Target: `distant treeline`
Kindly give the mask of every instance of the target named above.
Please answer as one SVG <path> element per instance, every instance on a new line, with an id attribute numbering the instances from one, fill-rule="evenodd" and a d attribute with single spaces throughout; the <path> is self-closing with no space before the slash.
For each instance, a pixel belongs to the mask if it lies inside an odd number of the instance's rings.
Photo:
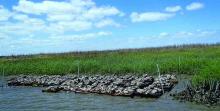
<path id="1" fill-rule="evenodd" d="M 138 48 L 116 49 L 114 50 L 100 50 L 84 51 L 77 51 L 67 52 L 47 53 L 31 54 L 26 54 L 12 55 L 4 56 L 0 56 L 0 58 L 5 58 L 9 59 L 16 58 L 22 58 L 35 57 L 56 56 L 73 56 L 90 55 L 90 56 L 95 55 L 108 53 L 112 53 L 116 52 L 119 53 L 134 52 L 138 52 L 151 51 L 149 52 L 165 50 L 180 49 L 196 48 L 211 47 L 216 46 L 220 46 L 220 43 L 216 43 L 208 44 L 202 43 L 204 44 L 190 44 L 174 45 L 165 46 L 155 47 Z"/>

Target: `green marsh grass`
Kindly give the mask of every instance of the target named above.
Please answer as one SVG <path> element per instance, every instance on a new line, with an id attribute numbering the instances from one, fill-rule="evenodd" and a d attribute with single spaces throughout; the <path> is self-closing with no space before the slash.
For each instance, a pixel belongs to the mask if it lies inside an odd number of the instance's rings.
<path id="1" fill-rule="evenodd" d="M 78 52 L 55 54 L 46 54 L 30 55 L 16 56 L 0 57 L 0 68 L 5 68 L 5 74 L 8 75 L 29 74 L 40 75 L 46 74 L 49 75 L 53 75 L 57 74 L 61 75 L 68 74 L 77 74 L 79 64 L 80 73 L 85 74 L 127 74 L 129 73 L 137 75 L 141 75 L 146 73 L 151 75 L 157 74 L 156 64 L 160 64 L 160 70 L 162 74 L 170 73 L 181 74 L 193 75 L 193 81 L 196 82 L 202 81 L 208 79 L 213 79 L 220 80 L 220 47 L 219 43 L 214 45 L 191 45 L 172 47 L 151 48 L 126 50 L 106 51 L 82 52 Z"/>

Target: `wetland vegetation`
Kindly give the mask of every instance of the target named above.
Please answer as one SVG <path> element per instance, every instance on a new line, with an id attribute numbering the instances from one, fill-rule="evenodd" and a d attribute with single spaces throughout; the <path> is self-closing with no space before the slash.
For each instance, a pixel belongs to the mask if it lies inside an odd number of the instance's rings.
<path id="1" fill-rule="evenodd" d="M 121 75 L 132 74 L 137 75 L 148 74 L 153 75 L 157 74 L 157 69 L 156 64 L 159 64 L 160 70 L 162 74 L 174 73 L 175 74 L 185 74 L 194 76 L 192 79 L 194 84 L 207 80 L 220 80 L 220 44 L 196 44 L 194 45 L 190 45 L 172 46 L 153 48 L 132 49 L 114 50 L 101 51 L 79 52 L 75 52 L 47 54 L 42 54 L 24 55 L 14 56 L 0 57 L 0 65 L 1 69 L 4 69 L 5 75 L 18 75 L 22 74 L 41 75 L 45 74 L 48 75 L 56 75 L 75 74 L 79 73 L 84 74 L 116 74 Z"/>

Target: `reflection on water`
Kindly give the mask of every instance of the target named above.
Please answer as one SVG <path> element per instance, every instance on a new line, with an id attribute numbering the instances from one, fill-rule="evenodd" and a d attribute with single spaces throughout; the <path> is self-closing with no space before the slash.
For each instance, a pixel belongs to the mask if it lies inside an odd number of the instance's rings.
<path id="1" fill-rule="evenodd" d="M 182 111 L 187 111 L 191 110 L 196 111 L 205 111 L 209 110 L 211 109 L 210 108 L 205 106 L 193 104 L 191 103 L 182 103 L 175 100 L 171 100 L 173 99 L 167 95 L 165 95 L 158 99 L 152 99 L 140 98 L 116 97 L 104 95 L 92 94 L 79 94 L 63 92 L 59 93 L 43 93 L 41 92 L 41 88 L 27 87 L 9 87 L 2 89 L 1 87 L 0 92 L 0 110 L 3 111 L 10 111 L 14 110 L 18 111 L 29 110 L 27 111 L 34 110 L 32 111 L 47 110 L 52 110 L 50 111 L 56 110 L 60 110 L 91 111 L 91 110 L 98 111 L 104 111 L 102 110 L 109 111 L 124 111 L 122 110 L 129 111 L 165 111 L 175 110 Z M 214 107 L 216 108 L 211 108 L 212 111 L 213 110 L 220 111 L 220 107 Z"/>

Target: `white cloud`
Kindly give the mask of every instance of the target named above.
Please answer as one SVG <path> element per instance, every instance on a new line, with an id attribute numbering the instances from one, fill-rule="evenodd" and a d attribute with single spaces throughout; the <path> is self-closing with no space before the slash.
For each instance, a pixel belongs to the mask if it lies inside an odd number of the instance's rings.
<path id="1" fill-rule="evenodd" d="M 30 37 L 26 37 L 24 38 L 23 38 L 19 40 L 16 42 L 14 43 L 17 44 L 30 45 L 42 45 L 46 43 L 46 44 L 50 43 L 50 40 L 46 40 L 38 39 Z"/>
<path id="2" fill-rule="evenodd" d="M 168 34 L 170 35 L 166 37 L 173 37 L 178 39 L 179 38 L 189 38 L 204 37 L 209 37 L 216 34 L 218 32 L 214 30 L 196 30 L 194 31 L 181 31 L 174 33 Z"/>
<path id="3" fill-rule="evenodd" d="M 165 8 L 165 11 L 170 12 L 177 12 L 181 10 L 182 8 L 182 7 L 178 5 L 176 6 L 170 6 Z"/>
<path id="4" fill-rule="evenodd" d="M 15 13 L 14 14 L 12 17 L 13 19 L 19 21 L 16 23 L 22 23 L 27 24 L 31 26 L 44 26 L 45 25 L 45 21 L 43 19 L 30 17 L 28 15 Z"/>
<path id="5" fill-rule="evenodd" d="M 107 32 L 101 31 L 99 32 L 93 33 L 79 34 L 64 35 L 56 35 L 51 37 L 52 39 L 60 41 L 83 41 L 87 40 L 101 37 L 105 37 L 111 35 L 111 32 Z"/>
<path id="6" fill-rule="evenodd" d="M 168 32 L 162 32 L 158 34 L 151 35 L 147 35 L 136 37 L 131 37 L 127 39 L 127 41 L 130 44 L 129 46 L 139 47 L 143 47 L 150 46 L 150 47 L 154 46 L 159 47 L 157 46 L 172 45 L 176 45 L 196 43 L 213 43 L 218 42 L 215 40 L 218 40 L 219 30 L 196 30 L 192 31 L 186 31 Z M 126 41 L 126 40 L 124 40 L 122 41 Z"/>
<path id="7" fill-rule="evenodd" d="M 200 9 L 204 7 L 204 4 L 202 4 L 204 3 L 194 2 L 186 6 L 186 10 L 193 11 L 191 10 L 196 10 Z"/>
<path id="8" fill-rule="evenodd" d="M 63 13 L 79 13 L 83 10 L 82 8 L 90 7 L 96 5 L 90 0 L 71 0 L 70 2 L 66 2 L 50 1 L 43 1 L 38 3 L 30 1 L 24 0 L 20 0 L 17 6 L 14 6 L 13 9 L 17 11 L 26 13 L 31 14 L 42 15 L 40 14 Z"/>
<path id="9" fill-rule="evenodd" d="M 18 18 L 20 17 L 16 18 L 17 21 L 18 19 L 18 22 L 12 22 L 8 21 L 1 24 L 0 27 L 0 32 L 4 33 L 8 35 L 13 35 L 13 37 L 20 37 L 21 35 L 24 36 L 29 36 L 30 34 L 34 34 L 39 32 L 42 33 L 46 31 L 46 26 L 43 20 L 34 18 L 29 18 L 28 16 L 28 19 L 24 19 L 21 17 L 22 18 Z M 13 16 L 14 20 L 15 18 Z"/>
<path id="10" fill-rule="evenodd" d="M 6 9 L 2 6 L 0 4 L 0 21 L 7 21 L 8 19 L 12 14 L 11 12 L 10 14 L 10 11 Z"/>
<path id="11" fill-rule="evenodd" d="M 107 26 L 111 26 L 120 27 L 120 24 L 116 23 L 114 20 L 110 19 L 104 19 L 100 21 L 95 24 L 97 26 L 95 27 L 101 28 Z"/>
<path id="12" fill-rule="evenodd" d="M 192 31 L 186 31 L 170 32 L 171 33 L 166 32 L 162 32 L 158 34 L 145 36 L 139 37 L 139 39 L 143 39 L 144 40 L 153 38 L 154 39 L 171 39 L 175 40 L 184 39 L 189 39 L 198 38 L 196 39 L 207 38 L 211 37 L 216 34 L 217 34 L 218 31 L 214 30 L 196 30 Z"/>
<path id="13" fill-rule="evenodd" d="M 169 36 L 169 33 L 165 32 L 163 32 L 159 34 L 159 37 L 165 37 Z"/>
<path id="14" fill-rule="evenodd" d="M 79 31 L 91 29 L 93 27 L 117 26 L 118 26 L 118 22 L 117 24 L 111 17 L 115 16 L 119 16 L 123 15 L 123 12 L 112 6 L 98 6 L 91 0 L 69 0 L 61 2 L 59 1 L 48 1 L 36 2 L 25 0 L 20 0 L 18 4 L 19 5 L 13 6 L 13 10 L 17 12 L 15 13 L 21 13 L 19 12 L 25 13 L 22 15 L 17 15 L 13 18 L 18 20 L 25 19 L 29 19 L 24 14 L 31 14 L 36 16 L 42 19 L 42 15 L 47 17 L 42 21 L 47 22 L 47 31 L 57 31 L 58 33 L 62 33 L 66 31 Z M 113 21 L 107 20 L 109 21 L 105 20 L 110 18 Z"/>
<path id="15" fill-rule="evenodd" d="M 5 33 L 0 33 L 0 40 L 8 38 L 8 35 L 4 34 Z"/>
<path id="16" fill-rule="evenodd" d="M 103 32 L 98 32 L 97 35 L 100 36 L 105 36 L 112 35 L 112 33 L 110 32 L 105 32 L 101 31 Z"/>
<path id="17" fill-rule="evenodd" d="M 113 17 L 118 17 L 123 16 L 123 13 L 115 7 L 111 6 L 98 6 L 91 0 L 66 0 L 62 2 L 60 1 L 46 1 L 36 2 L 28 0 L 19 0 L 18 4 L 14 5 L 11 10 L 7 9 L 0 5 L 0 37 L 1 41 L 7 41 L 3 44 L 5 47 L 14 46 L 23 46 L 21 45 L 27 46 L 31 45 L 38 46 L 58 45 L 63 44 L 66 42 L 71 41 L 68 43 L 80 41 L 81 42 L 92 39 L 97 39 L 95 38 L 110 36 L 111 34 L 110 32 L 100 31 L 93 33 L 88 33 L 94 28 L 100 28 L 110 26 L 117 27 L 121 25 L 115 21 Z M 87 30 L 85 34 L 76 34 L 83 30 Z"/>
<path id="18" fill-rule="evenodd" d="M 63 21 L 63 22 L 61 21 L 57 23 L 55 23 L 50 25 L 49 30 L 52 28 L 58 28 L 58 30 L 61 30 L 65 32 L 66 31 L 80 31 L 90 29 L 92 27 L 92 23 L 88 21 L 73 21 L 69 22 Z"/>
<path id="19" fill-rule="evenodd" d="M 29 19 L 28 15 L 22 14 L 15 14 L 11 17 L 14 19 L 20 21 L 24 21 Z"/>
<path id="20" fill-rule="evenodd" d="M 99 32 L 90 33 L 80 34 L 76 34 L 62 35 L 52 35 L 48 38 L 46 39 L 42 38 L 30 37 L 26 37 L 20 38 L 15 41 L 11 41 L 7 42 L 8 45 L 19 46 L 31 46 L 29 45 L 36 47 L 34 46 L 40 47 L 51 46 L 55 46 L 64 45 L 68 43 L 72 43 L 83 42 L 87 40 L 91 40 L 92 39 L 106 37 L 112 34 L 111 32 L 101 31 Z"/>
<path id="21" fill-rule="evenodd" d="M 51 14 L 47 15 L 47 20 L 52 22 L 57 21 L 73 21 L 76 16 L 76 15 L 71 14 L 67 14 L 63 13 L 64 14 Z"/>
<path id="22" fill-rule="evenodd" d="M 106 7 L 102 7 L 96 8 L 98 7 L 93 7 L 83 14 L 84 19 L 94 20 L 101 19 L 107 16 L 118 15 L 122 14 L 121 13 L 117 8 L 108 6 Z"/>
<path id="23" fill-rule="evenodd" d="M 134 22 L 145 22 L 143 21 L 149 22 L 153 22 L 157 21 L 166 20 L 174 16 L 175 14 L 166 13 L 156 12 L 149 12 L 141 13 L 133 12 L 130 16 L 130 17 L 133 23 Z"/>

